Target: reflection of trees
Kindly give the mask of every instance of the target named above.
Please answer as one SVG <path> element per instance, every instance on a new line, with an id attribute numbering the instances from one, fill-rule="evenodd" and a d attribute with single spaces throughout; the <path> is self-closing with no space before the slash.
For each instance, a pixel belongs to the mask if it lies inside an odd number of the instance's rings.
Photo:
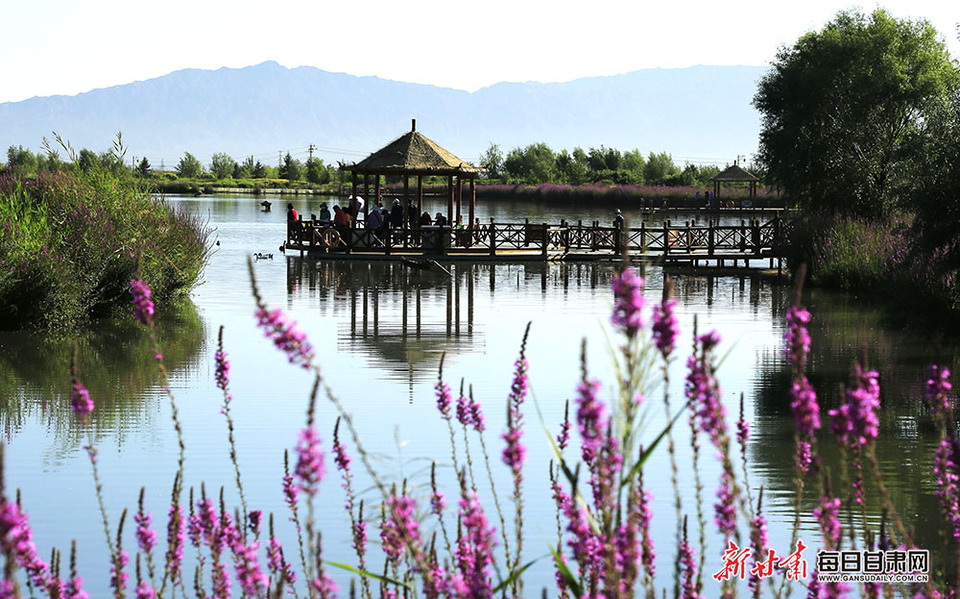
<path id="1" fill-rule="evenodd" d="M 944 546 L 941 533 L 944 525 L 935 494 L 937 483 L 932 471 L 937 440 L 924 406 L 923 395 L 927 367 L 932 363 L 945 364 L 956 372 L 958 348 L 947 343 L 935 333 L 906 329 L 892 325 L 884 309 L 860 298 L 813 288 L 803 297 L 813 316 L 809 328 L 812 342 L 807 374 L 819 397 L 823 427 L 820 436 L 820 455 L 833 478 L 832 487 L 836 492 L 845 489 L 840 480 L 841 465 L 839 453 L 830 431 L 827 410 L 838 405 L 855 363 L 864 359 L 867 366 L 879 372 L 881 393 L 880 430 L 876 451 L 884 483 L 908 528 L 914 529 L 918 547 L 930 549 L 932 557 Z M 792 513 L 794 485 L 794 424 L 789 405 L 789 390 L 792 375 L 778 346 L 764 351 L 758 359 L 754 390 L 756 418 L 750 456 L 753 470 L 760 474 L 766 497 L 777 498 L 767 504 L 771 510 Z M 868 474 L 865 497 L 868 524 L 878 532 L 882 510 L 879 495 Z M 807 492 L 801 514 L 808 519 L 817 502 L 817 490 Z M 774 326 L 782 329 L 782 316 L 793 295 L 787 292 L 776 309 Z"/>
<path id="2" fill-rule="evenodd" d="M 32 332 L 0 332 L 0 426 L 8 443 L 29 418 L 42 418 L 53 434 L 79 437 L 78 420 L 71 417 L 69 394 L 71 390 L 70 364 L 74 339 L 78 346 L 78 364 L 80 379 L 89 390 L 96 405 L 88 428 L 96 437 L 100 431 L 121 430 L 127 425 L 140 427 L 144 416 L 152 411 L 141 401 L 144 390 L 158 382 L 158 368 L 154 349 L 147 331 L 128 316 L 96 322 L 96 327 L 78 332 L 75 338 L 61 337 Z M 167 370 L 196 367 L 204 337 L 202 324 L 193 303 L 186 301 L 157 314 L 156 331 Z M 59 447 L 76 446 L 74 442 L 55 444 Z"/>

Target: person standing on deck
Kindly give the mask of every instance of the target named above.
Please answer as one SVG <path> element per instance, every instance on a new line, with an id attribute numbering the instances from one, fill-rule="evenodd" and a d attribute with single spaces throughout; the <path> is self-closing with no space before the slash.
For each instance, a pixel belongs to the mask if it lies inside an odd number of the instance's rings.
<path id="1" fill-rule="evenodd" d="M 390 217 L 391 225 L 395 228 L 400 228 L 403 226 L 404 212 L 399 199 L 394 199 Z"/>
<path id="2" fill-rule="evenodd" d="M 334 205 L 334 224 L 337 226 L 345 226 L 349 227 L 351 223 L 351 216 L 345 211 L 338 206 L 340 205 Z"/>
<path id="3" fill-rule="evenodd" d="M 618 229 L 622 229 L 624 227 L 625 221 L 620 209 L 617 209 L 613 222 L 614 227 Z"/>

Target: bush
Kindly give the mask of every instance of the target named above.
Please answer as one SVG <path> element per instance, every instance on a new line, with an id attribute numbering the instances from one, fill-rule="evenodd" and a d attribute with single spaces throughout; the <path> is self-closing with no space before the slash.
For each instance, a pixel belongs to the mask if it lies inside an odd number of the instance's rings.
<path id="1" fill-rule="evenodd" d="M 167 203 L 148 194 L 133 178 L 96 168 L 76 173 L 54 173 L 28 178 L 8 173 L 0 176 L 0 219 L 4 224 L 0 232 L 0 280 L 0 329 L 32 327 L 60 327 L 105 314 L 128 299 L 127 286 L 130 279 L 139 278 L 149 282 L 159 298 L 168 298 L 186 293 L 197 283 L 208 256 L 207 236 L 210 230 L 194 217 L 171 208 Z"/>

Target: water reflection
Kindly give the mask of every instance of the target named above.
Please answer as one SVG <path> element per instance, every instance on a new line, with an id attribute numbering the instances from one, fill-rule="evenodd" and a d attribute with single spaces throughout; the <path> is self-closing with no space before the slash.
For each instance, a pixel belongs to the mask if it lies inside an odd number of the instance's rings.
<path id="1" fill-rule="evenodd" d="M 71 337 L 52 335 L 48 333 L 0 332 L 0 429 L 6 443 L 34 421 L 40 421 L 55 438 L 59 453 L 71 453 L 89 432 L 95 440 L 107 434 L 141 430 L 158 410 L 148 402 L 157 398 L 143 391 L 157 384 L 159 377 L 153 344 L 147 331 L 130 317 L 99 321 Z M 205 329 L 192 302 L 183 302 L 158 313 L 156 332 L 165 363 L 171 371 L 190 371 L 198 368 Z M 69 396 L 72 386 L 70 370 L 73 343 L 77 345 L 79 376 L 97 405 L 84 428 L 77 419 L 71 417 Z"/>

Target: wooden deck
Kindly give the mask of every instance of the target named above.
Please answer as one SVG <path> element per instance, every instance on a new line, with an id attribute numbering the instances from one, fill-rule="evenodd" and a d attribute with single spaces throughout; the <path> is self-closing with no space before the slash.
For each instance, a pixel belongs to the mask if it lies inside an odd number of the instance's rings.
<path id="1" fill-rule="evenodd" d="M 618 259 L 626 253 L 633 257 L 642 257 L 669 265 L 685 265 L 750 266 L 750 261 L 769 260 L 772 269 L 776 259 L 778 267 L 788 245 L 788 223 L 777 217 L 767 222 L 742 220 L 739 225 L 697 224 L 674 224 L 669 221 L 650 226 L 644 221 L 640 226 L 623 229 L 591 223 L 570 223 L 563 221 L 555 225 L 544 223 L 478 223 L 466 228 L 435 227 L 370 230 L 361 228 L 330 227 L 315 221 L 302 221 L 289 224 L 283 250 L 321 259 L 400 259 L 404 257 L 421 256 L 430 258 L 508 261 L 521 260 L 589 260 Z"/>

